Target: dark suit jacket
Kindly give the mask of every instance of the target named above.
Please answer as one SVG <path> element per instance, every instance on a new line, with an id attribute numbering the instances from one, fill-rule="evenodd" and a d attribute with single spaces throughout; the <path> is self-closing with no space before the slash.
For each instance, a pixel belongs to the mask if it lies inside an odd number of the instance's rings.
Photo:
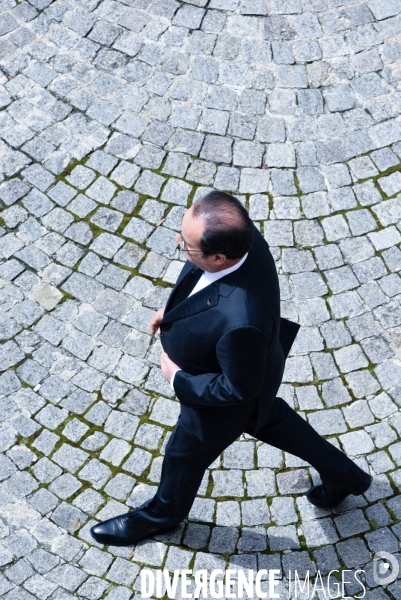
<path id="1" fill-rule="evenodd" d="M 187 297 L 203 272 L 187 260 L 169 298 L 161 325 L 161 342 L 168 355 L 182 370 L 176 373 L 174 381 L 175 392 L 181 403 L 181 417 L 183 425 L 198 437 L 203 438 L 229 422 L 230 418 L 248 420 L 251 411 L 260 428 L 266 421 L 271 403 L 274 399 L 281 381 L 284 368 L 284 361 L 298 330 L 298 325 L 280 319 L 280 296 L 278 279 L 275 264 L 267 243 L 254 226 L 252 247 L 246 260 L 240 268 L 206 287 L 192 296 Z"/>

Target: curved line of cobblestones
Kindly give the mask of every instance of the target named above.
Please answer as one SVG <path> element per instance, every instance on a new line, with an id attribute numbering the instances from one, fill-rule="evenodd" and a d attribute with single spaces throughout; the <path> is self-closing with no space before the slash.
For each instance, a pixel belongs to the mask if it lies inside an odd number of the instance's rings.
<path id="1" fill-rule="evenodd" d="M 398 581 L 384 591 L 373 579 L 373 556 L 377 551 L 399 552 L 401 534 L 401 414 L 401 279 L 401 118 L 401 4 L 399 0 L 91 0 L 0 0 L 0 596 L 7 600 L 140 599 L 140 567 L 175 569 L 281 569 L 280 598 L 288 597 L 288 571 L 328 574 L 331 569 L 362 569 L 370 600 L 401 595 Z M 304 462 L 243 436 L 208 469 L 188 519 L 174 533 L 142 542 L 133 550 L 99 547 L 88 534 L 92 524 L 138 505 L 153 495 L 159 479 L 164 449 L 180 409 L 158 367 L 161 344 L 148 335 L 148 319 L 164 304 L 184 262 L 173 241 L 186 208 L 210 188 L 236 193 L 271 246 L 280 278 L 283 315 L 303 325 L 289 357 L 281 393 L 319 431 L 374 475 L 374 484 L 364 497 L 351 497 L 333 512 L 313 509 L 302 494 L 319 476 Z M 349 584 L 347 595 L 360 594 L 360 587 Z"/>

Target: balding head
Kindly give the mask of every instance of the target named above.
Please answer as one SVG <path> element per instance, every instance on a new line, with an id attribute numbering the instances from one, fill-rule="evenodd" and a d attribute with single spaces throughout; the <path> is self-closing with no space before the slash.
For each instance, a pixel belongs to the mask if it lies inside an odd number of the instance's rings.
<path id="1" fill-rule="evenodd" d="M 223 254 L 229 259 L 238 259 L 242 257 L 249 251 L 252 240 L 252 223 L 246 210 L 240 202 L 234 196 L 221 192 L 213 191 L 194 204 L 191 210 L 192 218 L 203 220 L 204 228 L 199 246 L 205 256 L 210 256 L 216 254 Z"/>

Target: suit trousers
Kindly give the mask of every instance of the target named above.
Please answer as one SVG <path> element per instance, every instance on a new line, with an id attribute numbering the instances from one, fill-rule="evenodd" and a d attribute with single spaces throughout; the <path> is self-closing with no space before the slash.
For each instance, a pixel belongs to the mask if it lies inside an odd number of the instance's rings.
<path id="1" fill-rule="evenodd" d="M 238 423 L 237 429 L 231 427 L 229 432 L 224 432 L 210 440 L 201 441 L 187 430 L 180 419 L 166 447 L 159 487 L 154 497 L 139 508 L 141 516 L 163 528 L 176 525 L 188 515 L 206 470 L 224 450 L 240 436 L 244 431 L 259 440 L 296 456 L 309 463 L 319 472 L 322 482 L 328 486 L 354 488 L 363 478 L 363 471 L 343 453 L 323 438 L 281 398 L 277 397 L 273 402 L 266 424 L 255 432 L 256 415 L 250 415 L 248 425 L 242 418 Z"/>

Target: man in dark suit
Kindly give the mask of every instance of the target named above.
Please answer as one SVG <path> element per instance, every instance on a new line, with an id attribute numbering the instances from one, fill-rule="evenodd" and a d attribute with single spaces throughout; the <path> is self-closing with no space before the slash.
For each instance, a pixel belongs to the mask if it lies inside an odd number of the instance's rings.
<path id="1" fill-rule="evenodd" d="M 161 358 L 161 372 L 171 384 L 181 404 L 181 416 L 166 448 L 159 487 L 154 498 L 133 511 L 94 526 L 91 531 L 94 538 L 101 543 L 115 545 L 132 545 L 144 537 L 173 529 L 189 512 L 206 469 L 229 445 L 245 432 L 260 440 L 297 456 L 314 466 L 321 476 L 322 484 L 312 487 L 306 495 L 315 506 L 328 507 L 336 505 L 350 494 L 360 495 L 370 487 L 371 477 L 320 435 L 282 399 L 276 397 L 283 375 L 285 360 L 299 326 L 280 318 L 280 299 L 278 279 L 274 262 L 267 243 L 252 223 L 245 209 L 238 200 L 227 194 L 213 191 L 189 209 L 183 218 L 182 231 L 176 238 L 183 246 L 188 258 L 164 309 L 160 309 L 151 321 L 151 332 L 160 334 L 163 351 Z"/>

